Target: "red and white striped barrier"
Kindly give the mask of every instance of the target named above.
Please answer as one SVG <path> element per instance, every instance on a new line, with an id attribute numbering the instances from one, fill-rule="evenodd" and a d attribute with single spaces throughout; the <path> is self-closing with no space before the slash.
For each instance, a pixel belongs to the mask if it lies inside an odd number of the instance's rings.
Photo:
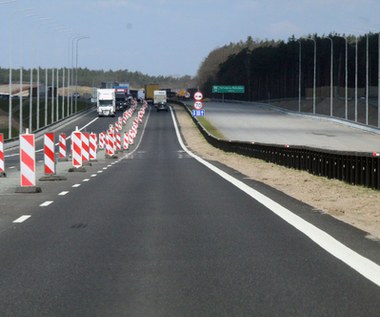
<path id="1" fill-rule="evenodd" d="M 82 133 L 79 131 L 74 131 L 72 134 L 71 140 L 72 144 L 72 163 L 73 167 L 78 168 L 82 166 Z"/>
<path id="2" fill-rule="evenodd" d="M 54 133 L 45 133 L 44 136 L 44 171 L 45 175 L 51 175 L 55 174 L 55 152 L 54 147 L 55 149 L 54 138 Z"/>
<path id="3" fill-rule="evenodd" d="M 4 140 L 3 133 L 0 133 L 0 177 L 3 176 L 5 176 L 5 169 L 4 152 Z"/>
<path id="4" fill-rule="evenodd" d="M 61 133 L 59 136 L 59 158 L 62 159 L 66 159 L 67 153 L 66 141 L 66 137 L 65 133 Z"/>
<path id="5" fill-rule="evenodd" d="M 101 149 L 101 150 L 105 148 L 106 142 L 106 136 L 105 132 L 101 132 L 99 135 L 99 149 Z"/>
<path id="6" fill-rule="evenodd" d="M 115 146 L 114 135 L 113 133 L 109 133 L 107 134 L 106 147 L 106 155 L 111 156 L 113 156 L 115 153 Z"/>
<path id="7" fill-rule="evenodd" d="M 35 156 L 35 138 L 34 134 L 29 134 L 27 129 L 27 134 L 21 134 L 20 137 L 20 179 L 21 187 L 34 187 L 36 184 Z"/>
<path id="8" fill-rule="evenodd" d="M 131 129 L 130 128 L 128 135 L 129 133 L 129 144 L 132 145 L 133 145 L 135 136 L 136 136 L 135 132 Z"/>
<path id="9" fill-rule="evenodd" d="M 121 143 L 121 133 L 117 133 L 115 134 L 116 138 L 116 151 L 120 151 L 122 150 Z"/>
<path id="10" fill-rule="evenodd" d="M 89 133 L 85 132 L 83 133 L 82 134 L 82 164 L 88 162 L 89 162 L 89 150 L 90 146 Z"/>
<path id="11" fill-rule="evenodd" d="M 97 142 L 96 134 L 94 133 L 90 133 L 89 138 L 90 143 L 89 150 L 89 156 L 90 162 L 92 159 L 92 161 L 96 160 Z"/>
<path id="12" fill-rule="evenodd" d="M 129 145 L 129 136 L 127 132 L 124 132 L 123 145 L 123 149 L 126 150 L 128 149 Z"/>

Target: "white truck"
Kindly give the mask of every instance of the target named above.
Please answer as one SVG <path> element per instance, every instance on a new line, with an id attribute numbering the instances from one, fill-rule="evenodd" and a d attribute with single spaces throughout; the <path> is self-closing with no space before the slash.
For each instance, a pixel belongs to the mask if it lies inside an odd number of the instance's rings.
<path id="1" fill-rule="evenodd" d="M 154 101 L 154 106 L 156 107 L 157 111 L 164 110 L 168 111 L 167 97 L 167 93 L 166 90 L 154 90 L 154 98 L 153 103 Z"/>
<path id="2" fill-rule="evenodd" d="M 97 89 L 97 109 L 98 115 L 99 117 L 104 116 L 112 116 L 114 117 L 116 112 L 115 93 L 115 89 L 111 88 L 113 89 Z"/>

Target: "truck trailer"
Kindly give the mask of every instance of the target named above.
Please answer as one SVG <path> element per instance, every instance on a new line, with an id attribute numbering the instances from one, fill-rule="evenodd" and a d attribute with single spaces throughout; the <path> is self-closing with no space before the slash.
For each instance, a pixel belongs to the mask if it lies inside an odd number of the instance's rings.
<path id="1" fill-rule="evenodd" d="M 150 104 L 153 104 L 154 98 L 154 91 L 160 89 L 160 85 L 158 84 L 146 84 L 145 87 L 145 97 L 146 101 Z"/>
<path id="2" fill-rule="evenodd" d="M 99 117 L 104 116 L 110 116 L 114 117 L 116 112 L 116 106 L 115 89 L 111 88 L 107 88 L 109 89 L 98 89 L 97 92 L 97 109 L 98 115 Z"/>
<path id="3" fill-rule="evenodd" d="M 154 90 L 154 101 L 153 101 L 155 108 L 156 106 L 157 111 L 163 110 L 168 111 L 167 96 L 167 91 L 165 90 Z"/>

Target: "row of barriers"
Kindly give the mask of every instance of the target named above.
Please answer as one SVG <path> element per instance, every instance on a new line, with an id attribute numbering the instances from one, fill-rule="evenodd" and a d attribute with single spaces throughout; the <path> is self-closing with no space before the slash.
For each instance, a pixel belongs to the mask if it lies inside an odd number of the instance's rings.
<path id="1" fill-rule="evenodd" d="M 181 103 L 190 115 L 202 134 L 208 142 L 215 147 L 228 152 L 232 152 L 266 161 L 272 163 L 299 170 L 303 170 L 315 175 L 340 180 L 353 185 L 361 185 L 369 188 L 380 189 L 380 153 L 354 152 L 333 151 L 329 150 L 308 147 L 258 143 L 226 140 L 217 138 L 210 134 L 194 116 L 192 116 L 191 111 L 185 104 Z"/>
<path id="2" fill-rule="evenodd" d="M 68 161 L 71 155 L 72 168 L 68 171 L 83 171 L 83 165 L 86 165 L 97 160 L 97 151 L 105 149 L 105 158 L 116 158 L 115 154 L 128 149 L 137 135 L 138 128 L 142 120 L 148 105 L 143 103 L 128 132 L 123 130 L 123 126 L 126 126 L 128 121 L 136 110 L 136 103 L 130 109 L 124 112 L 122 117 L 119 117 L 115 124 L 110 124 L 107 131 L 99 133 L 99 139 L 97 133 L 80 132 L 77 127 L 71 134 L 71 153 L 67 153 L 66 136 L 64 133 L 59 134 L 58 151 L 58 161 Z M 39 192 L 42 190 L 36 186 L 36 156 L 35 135 L 29 133 L 28 128 L 25 134 L 20 134 L 20 187 L 15 191 L 24 192 Z M 56 174 L 56 166 L 55 137 L 54 133 L 44 133 L 44 176 L 39 180 L 64 180 L 65 178 Z M 6 177 L 5 169 L 4 150 L 4 139 L 3 134 L 0 134 L 0 175 Z"/>

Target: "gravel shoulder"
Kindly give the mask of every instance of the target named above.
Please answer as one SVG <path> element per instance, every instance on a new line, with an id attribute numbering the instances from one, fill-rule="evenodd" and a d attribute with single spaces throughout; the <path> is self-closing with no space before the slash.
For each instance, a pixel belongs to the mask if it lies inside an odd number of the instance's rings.
<path id="1" fill-rule="evenodd" d="M 380 241 L 380 191 L 374 190 L 359 186 L 353 186 L 337 180 L 333 180 L 312 175 L 306 172 L 287 168 L 256 159 L 243 156 L 238 154 L 228 153 L 213 147 L 205 140 L 183 107 L 175 105 L 174 107 L 181 132 L 185 140 L 186 145 L 195 153 L 206 160 L 218 161 L 254 180 L 259 181 L 279 190 L 290 196 L 334 217 L 369 233 L 368 238 Z"/>

